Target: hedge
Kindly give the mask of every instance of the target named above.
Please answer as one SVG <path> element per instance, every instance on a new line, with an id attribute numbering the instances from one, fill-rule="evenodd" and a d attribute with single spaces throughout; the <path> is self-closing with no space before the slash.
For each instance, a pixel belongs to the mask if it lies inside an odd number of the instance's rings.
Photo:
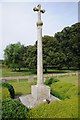
<path id="1" fill-rule="evenodd" d="M 2 83 L 2 87 L 6 87 L 9 91 L 10 93 L 10 97 L 14 99 L 15 95 L 15 92 L 13 86 L 8 83 Z"/>
<path id="2" fill-rule="evenodd" d="M 50 84 L 60 81 L 58 79 L 51 77 L 49 78 L 45 81 L 46 86 L 47 85 L 52 85 Z"/>
<path id="3" fill-rule="evenodd" d="M 51 85 L 51 93 L 55 96 L 61 99 L 66 99 L 66 98 L 70 99 L 71 97 L 78 96 L 78 87 L 70 83 L 64 82 L 58 82 L 56 83 Z"/>
<path id="4" fill-rule="evenodd" d="M 29 114 L 30 118 L 78 118 L 78 101 L 77 97 L 74 97 L 74 99 L 69 99 L 61 101 L 54 101 L 49 104 L 45 103 L 43 103 L 34 108 L 30 110 Z"/>
<path id="5" fill-rule="evenodd" d="M 7 99 L 5 98 L 10 98 L 10 94 L 7 88 L 3 87 L 2 88 L 2 100 Z"/>
<path id="6" fill-rule="evenodd" d="M 24 106 L 23 104 L 16 100 L 10 99 L 6 99 L 2 101 L 2 120 L 7 120 L 5 119 L 10 120 L 8 119 L 13 120 L 17 120 L 21 119 L 26 120 L 28 117 L 28 113 L 29 109 Z"/>

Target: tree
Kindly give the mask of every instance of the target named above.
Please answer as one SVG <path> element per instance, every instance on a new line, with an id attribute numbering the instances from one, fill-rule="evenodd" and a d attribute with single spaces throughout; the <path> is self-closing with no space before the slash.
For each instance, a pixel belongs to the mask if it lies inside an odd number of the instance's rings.
<path id="1" fill-rule="evenodd" d="M 65 56 L 62 52 L 60 48 L 60 44 L 58 40 L 54 37 L 50 36 L 44 36 L 43 39 L 43 65 L 46 72 L 48 68 L 62 68 L 64 61 L 65 57 L 63 56 Z"/>
<path id="2" fill-rule="evenodd" d="M 71 68 L 80 69 L 80 23 L 76 23 L 70 27 L 69 26 L 64 28 L 61 32 L 57 32 L 54 36 L 55 37 L 51 36 L 45 35 L 47 36 L 42 37 L 43 53 L 43 67 L 47 73 L 47 69 L 50 68 L 50 69 L 54 68 L 61 69 L 65 67 L 65 68 L 69 69 Z M 15 69 L 18 68 L 20 70 L 21 67 L 26 67 L 30 69 L 36 69 L 37 67 L 37 40 L 36 43 L 34 45 L 30 45 L 25 47 L 19 43 L 15 44 L 12 44 L 8 45 L 4 51 L 5 58 L 5 62 L 7 66 Z"/>
<path id="3" fill-rule="evenodd" d="M 54 37 L 60 42 L 60 46 L 62 51 L 65 55 L 66 59 L 65 57 L 65 67 L 69 68 L 67 69 L 72 68 L 79 68 L 80 70 L 80 46 L 79 48 L 80 44 L 80 23 L 77 23 L 75 24 L 70 27 L 66 27 L 60 32 L 56 33 Z"/>
<path id="4" fill-rule="evenodd" d="M 23 59 L 25 63 L 27 68 L 32 69 L 36 69 L 37 67 L 37 49 L 36 45 L 32 46 L 30 45 L 26 47 L 26 51 L 25 51 Z"/>
<path id="5" fill-rule="evenodd" d="M 19 42 L 15 44 L 12 44 L 8 45 L 4 51 L 5 63 L 8 67 L 13 69 L 16 70 L 18 68 L 20 71 L 20 68 L 25 66 L 23 61 L 23 57 L 25 50 L 25 48 L 23 44 L 22 46 Z"/>

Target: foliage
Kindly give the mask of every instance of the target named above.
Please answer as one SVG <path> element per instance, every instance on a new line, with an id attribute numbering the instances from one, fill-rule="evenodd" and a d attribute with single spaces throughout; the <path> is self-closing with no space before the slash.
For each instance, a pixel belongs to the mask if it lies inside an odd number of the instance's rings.
<path id="1" fill-rule="evenodd" d="M 51 85 L 55 86 L 57 92 L 58 90 L 59 94 L 66 94 L 67 97 L 65 97 L 65 99 L 65 100 L 58 101 L 54 101 L 49 104 L 45 103 L 43 103 L 38 106 L 37 106 L 29 111 L 26 112 L 29 113 L 27 114 L 23 111 L 27 111 L 23 109 L 23 107 L 19 107 L 19 104 L 16 108 L 16 104 L 14 105 L 10 104 L 10 107 L 9 106 L 8 102 L 6 102 L 4 106 L 5 106 L 4 116 L 8 115 L 9 119 L 12 113 L 12 116 L 14 116 L 13 119 L 20 119 L 21 118 L 25 120 L 25 117 L 22 116 L 26 114 L 28 118 L 28 115 L 29 115 L 30 118 L 77 118 L 78 116 L 78 107 L 77 92 L 77 87 L 74 85 L 76 85 L 73 79 L 74 78 L 76 78 L 75 80 L 77 80 L 77 78 L 76 76 L 67 76 L 69 77 L 63 76 L 62 78 L 66 79 L 66 80 L 63 81 L 65 82 L 59 82 L 62 81 L 58 78 L 61 78 L 61 77 L 59 77 L 57 78 L 61 81 L 56 82 L 55 82 Z M 34 81 L 32 82 L 31 83 L 26 80 L 18 80 L 20 81 L 13 80 L 9 81 L 11 80 L 7 81 L 8 82 L 12 85 L 14 86 L 16 93 L 21 92 L 21 96 L 22 95 L 29 93 L 30 93 L 31 85 L 31 84 L 35 84 Z M 63 88 L 62 93 L 59 86 L 62 85 Z M 63 90 L 66 91 L 65 89 L 69 88 L 66 93 L 65 91 L 64 93 L 63 92 Z M 72 85 L 70 82 L 71 78 L 73 80 Z M 20 108 L 20 111 L 15 109 L 17 109 Z M 67 78 L 68 80 L 68 84 L 67 82 Z M 17 114 L 18 116 L 18 117 L 16 118 Z M 69 98 L 67 100 L 66 98 Z M 19 117 L 19 114 L 21 116 Z M 62 96 L 64 97 L 65 95 Z M 6 112 L 9 111 L 8 113 Z M 59 91 L 60 89 L 60 93 Z M 8 108 L 12 108 L 10 109 Z M 9 113 L 10 111 L 10 115 Z M 7 106 L 9 107 L 6 107 Z"/>
<path id="2" fill-rule="evenodd" d="M 30 110 L 29 114 L 30 118 L 78 118 L 78 102 L 76 101 L 78 101 L 77 97 L 74 96 L 74 98 L 62 101 L 54 101 L 49 104 L 45 103 L 43 103 L 34 108 Z"/>
<path id="3" fill-rule="evenodd" d="M 47 35 L 43 37 L 42 36 L 43 52 L 43 67 L 47 73 L 47 69 L 50 68 L 58 68 L 56 69 L 69 68 L 67 69 L 72 68 L 79 68 L 80 55 L 80 51 L 79 47 L 80 43 L 79 39 L 80 37 L 79 31 L 80 33 L 80 23 L 77 23 L 75 24 L 70 27 L 65 27 L 61 32 L 57 32 L 53 38 L 53 36 L 49 36 Z M 24 57 L 26 61 L 27 67 L 32 68 L 33 68 L 33 69 L 37 67 L 36 65 L 37 61 L 37 42 L 33 45 L 35 46 L 27 46 L 26 53 L 25 52 L 25 57 Z"/>
<path id="4" fill-rule="evenodd" d="M 79 48 L 80 44 L 80 33 L 79 35 L 80 31 L 80 23 L 77 23 L 75 24 L 70 27 L 65 27 L 61 32 L 57 32 L 55 35 L 55 38 L 61 43 L 60 46 L 60 47 L 62 51 L 65 55 L 65 59 L 66 57 L 65 62 L 65 66 L 67 66 L 69 70 L 70 67 L 79 68 L 80 70 L 80 46 Z"/>
<path id="5" fill-rule="evenodd" d="M 23 55 L 25 51 L 24 52 L 25 48 L 23 44 L 22 46 L 19 41 L 18 43 L 14 44 L 12 44 L 8 45 L 4 51 L 4 55 L 5 59 L 4 63 L 9 67 L 15 70 L 16 70 L 17 67 L 20 71 L 20 68 L 25 66 L 23 60 Z"/>
<path id="6" fill-rule="evenodd" d="M 58 82 L 56 83 L 51 85 L 51 93 L 55 96 L 61 99 L 65 99 L 68 98 L 69 99 L 74 96 L 78 96 L 78 87 L 70 83 L 64 82 Z"/>
<path id="7" fill-rule="evenodd" d="M 51 77 L 53 78 L 48 78 L 45 82 L 46 85 L 52 85 L 50 84 L 60 81 L 56 78 Z"/>
<path id="8" fill-rule="evenodd" d="M 0 92 L 2 89 L 2 100 L 7 99 L 5 98 L 10 98 L 10 94 L 7 88 L 3 87 L 1 89 L 0 87 Z"/>
<path id="9" fill-rule="evenodd" d="M 51 68 L 61 69 L 65 69 L 63 68 L 69 69 L 73 68 L 74 69 L 80 69 L 80 37 L 80 23 L 77 23 L 69 27 L 66 27 L 60 32 L 55 33 L 54 37 L 52 36 L 44 35 L 46 36 L 42 37 L 43 51 L 43 67 L 45 70 L 46 73 L 48 68 L 53 69 Z M 13 44 L 8 45 L 4 51 L 5 60 L 4 63 L 9 67 L 15 70 L 18 68 L 20 71 L 20 68 L 25 67 L 27 67 L 29 69 L 36 69 L 37 67 L 37 40 L 36 43 L 34 45 L 30 45 L 25 47 L 19 43 Z"/>
<path id="10" fill-rule="evenodd" d="M 37 66 L 37 46 L 36 45 L 32 46 L 30 45 L 26 47 L 25 50 L 25 51 L 23 59 L 25 63 L 27 68 L 32 69 L 36 69 L 37 68 L 36 64 Z"/>
<path id="11" fill-rule="evenodd" d="M 18 80 L 9 80 L 6 82 L 10 84 L 14 87 L 15 91 L 15 95 L 20 95 L 18 96 L 23 95 L 30 94 L 31 92 L 31 85 L 37 84 L 36 83 L 36 79 L 32 80 L 34 81 L 29 82 L 29 80 L 25 79 L 20 79 Z M 77 86 L 78 84 L 78 77 L 76 76 L 61 76 L 63 77 L 59 76 L 58 79 L 56 76 L 56 80 L 57 79 L 60 81 L 69 83 L 67 84 L 71 83 L 72 83 L 72 84 Z M 54 84 L 55 84 L 55 83 L 54 82 Z"/>
<path id="12" fill-rule="evenodd" d="M 9 119 L 13 119 L 11 120 L 16 119 L 14 120 L 24 119 L 25 120 L 26 119 L 27 120 L 28 116 L 28 108 L 26 108 L 23 104 L 16 100 L 10 99 L 6 99 L 2 101 L 2 112 L 3 110 L 2 115 L 2 119 L 4 120 Z"/>
<path id="13" fill-rule="evenodd" d="M 64 54 L 63 56 L 63 54 L 59 48 L 60 44 L 57 39 L 51 36 L 44 36 L 42 41 L 43 45 L 43 66 L 46 72 L 47 72 L 47 69 L 50 68 L 59 68 L 59 67 L 64 65 L 62 63 L 64 62 L 65 56 Z"/>
<path id="14" fill-rule="evenodd" d="M 10 93 L 10 97 L 13 98 L 15 97 L 15 92 L 13 86 L 8 83 L 2 83 L 2 87 L 6 87 L 8 89 Z"/>

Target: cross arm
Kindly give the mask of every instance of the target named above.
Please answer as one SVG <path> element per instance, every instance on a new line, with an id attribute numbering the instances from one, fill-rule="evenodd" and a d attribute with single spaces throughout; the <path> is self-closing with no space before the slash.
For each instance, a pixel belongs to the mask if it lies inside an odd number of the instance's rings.
<path id="1" fill-rule="evenodd" d="M 38 6 L 33 8 L 33 11 L 37 11 L 38 13 L 38 11 L 42 13 L 45 13 L 45 10 L 43 8 L 41 11 L 41 5 L 39 4 Z"/>
<path id="2" fill-rule="evenodd" d="M 43 10 L 40 10 L 40 12 L 45 13 L 45 12 L 44 8 Z"/>
<path id="3" fill-rule="evenodd" d="M 39 9 L 35 7 L 32 9 L 35 11 L 39 11 Z"/>

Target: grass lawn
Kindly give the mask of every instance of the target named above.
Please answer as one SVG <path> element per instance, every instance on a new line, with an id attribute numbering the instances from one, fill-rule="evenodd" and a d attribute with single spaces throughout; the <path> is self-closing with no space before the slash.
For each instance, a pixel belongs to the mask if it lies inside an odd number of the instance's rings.
<path id="1" fill-rule="evenodd" d="M 5 67 L 3 68 L 2 69 L 2 75 L 3 77 L 14 76 L 24 76 L 31 75 L 35 74 L 35 71 L 31 70 L 33 71 L 26 70 L 28 69 L 23 69 L 20 71 L 13 71 L 10 69 Z M 1 69 L 0 68 L 0 70 L 1 70 Z"/>
<path id="2" fill-rule="evenodd" d="M 35 78 L 33 82 L 30 82 L 26 79 L 22 79 L 18 81 L 16 80 L 10 80 L 6 82 L 10 83 L 14 88 L 17 96 L 18 94 L 19 96 L 29 94 L 31 91 L 31 85 L 36 84 L 36 80 Z M 76 76 L 64 76 L 60 77 L 60 76 L 56 78 L 60 80 L 60 81 L 64 81 L 70 83 L 71 83 L 77 86 L 78 84 L 77 85 L 78 81 L 78 77 Z"/>
<path id="3" fill-rule="evenodd" d="M 13 86 L 17 97 L 18 96 L 29 94 L 31 93 L 31 85 L 36 84 L 36 80 L 35 80 L 32 82 L 30 82 L 26 79 L 19 79 L 21 80 L 16 81 L 18 80 L 12 80 L 6 81 Z"/>
<path id="4" fill-rule="evenodd" d="M 63 82 L 66 82 L 71 83 L 78 86 L 78 76 L 72 75 L 74 76 L 59 76 L 56 78 Z"/>
<path id="5" fill-rule="evenodd" d="M 1 68 L 3 69 L 0 68 L 0 77 L 3 76 L 3 77 L 14 76 L 23 76 L 32 75 L 36 74 L 36 71 L 34 70 L 29 70 L 26 68 L 21 69 L 21 71 L 13 71 L 10 69 L 6 67 Z M 48 72 L 46 73 L 44 71 L 44 74 L 58 73 L 56 74 L 61 73 L 74 72 L 78 71 L 76 70 L 48 70 Z M 2 73 L 2 74 L 1 75 L 1 73 Z"/>

